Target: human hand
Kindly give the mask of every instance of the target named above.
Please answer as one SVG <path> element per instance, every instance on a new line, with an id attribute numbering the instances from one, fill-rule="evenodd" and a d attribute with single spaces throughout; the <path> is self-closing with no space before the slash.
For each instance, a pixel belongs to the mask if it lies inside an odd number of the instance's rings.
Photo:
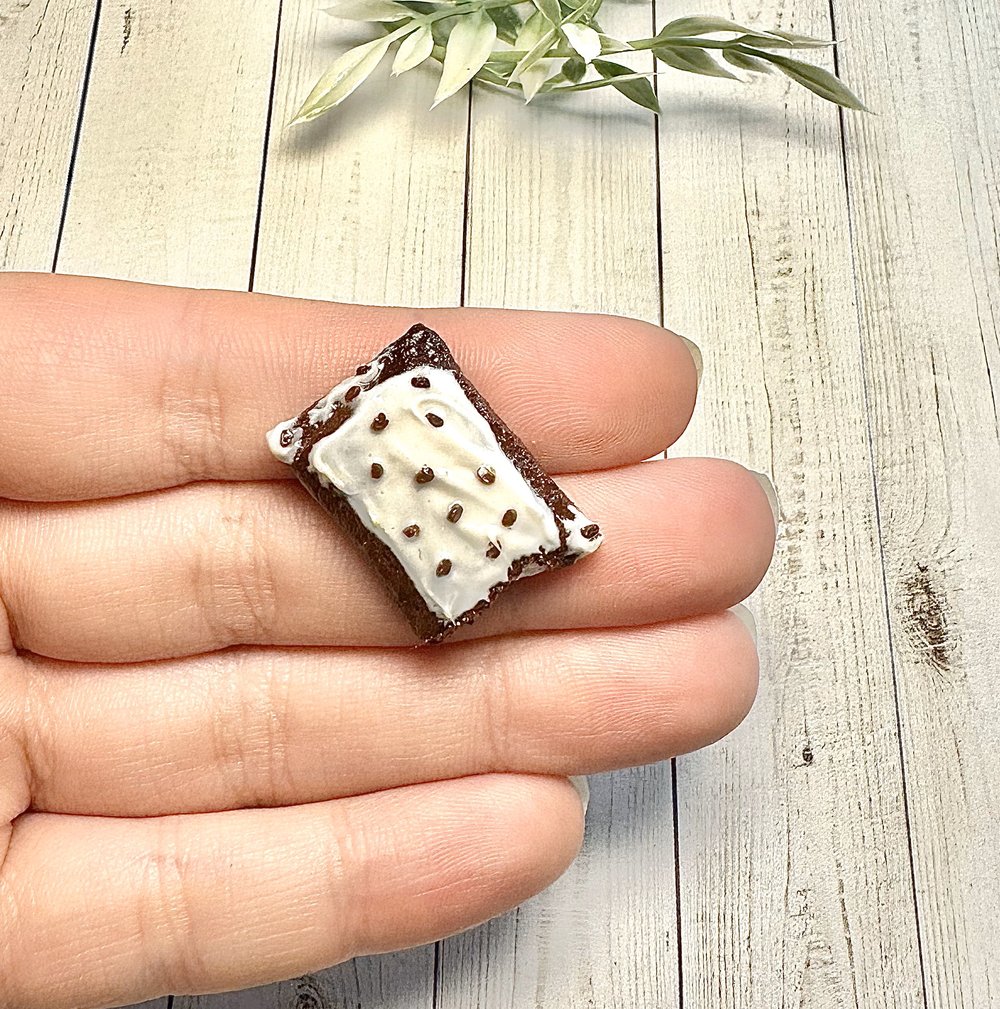
<path id="1" fill-rule="evenodd" d="M 310 971 L 359 954 L 421 944 L 498 914 L 548 885 L 568 866 L 582 841 L 582 805 L 566 777 L 663 759 L 714 741 L 738 723 L 753 701 L 758 665 L 751 635 L 729 608 L 752 591 L 767 567 L 775 538 L 773 512 L 756 476 L 732 463 L 701 458 L 639 463 L 679 437 L 693 409 L 697 375 L 690 352 L 678 338 L 643 323 L 603 317 L 493 311 L 362 308 L 231 293 L 188 291 L 78 278 L 0 275 L 0 347 L 5 367 L 0 412 L 0 1005 L 29 1009 L 122 1004 L 163 994 L 240 988 Z M 418 320 L 442 332 L 469 377 L 607 537 L 601 550 L 575 567 L 518 583 L 451 644 L 410 650 L 411 633 L 377 580 L 334 525 L 268 452 L 263 433 Z"/>

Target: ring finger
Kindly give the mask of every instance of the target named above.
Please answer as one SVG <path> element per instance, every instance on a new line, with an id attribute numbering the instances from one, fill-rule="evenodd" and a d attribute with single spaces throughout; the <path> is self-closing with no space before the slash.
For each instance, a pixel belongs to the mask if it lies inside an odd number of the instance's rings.
<path id="1" fill-rule="evenodd" d="M 757 660 L 752 638 L 738 616 L 725 612 L 680 622 L 616 631 L 554 632 L 450 645 L 435 650 L 327 649 L 247 649 L 145 665 L 89 667 L 40 659 L 13 660 L 23 673 L 15 707 L 24 712 L 22 746 L 34 809 L 56 812 L 136 816 L 303 803 L 383 789 L 409 783 L 506 770 L 573 775 L 654 761 L 713 742 L 739 722 L 748 710 L 756 688 Z"/>

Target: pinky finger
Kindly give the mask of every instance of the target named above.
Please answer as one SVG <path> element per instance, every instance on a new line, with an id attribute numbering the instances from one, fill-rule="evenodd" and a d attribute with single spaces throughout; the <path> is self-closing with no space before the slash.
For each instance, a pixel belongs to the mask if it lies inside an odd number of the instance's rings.
<path id="1" fill-rule="evenodd" d="M 506 910 L 544 888 L 564 871 L 580 845 L 583 819 L 580 801 L 566 779 L 523 775 L 486 775 L 419 785 L 302 806 L 137 819 L 28 814 L 17 821 L 0 882 L 0 931 L 11 937 L 7 962 L 0 962 L 0 1004 L 51 1009 L 118 1005 L 170 993 L 203 993 L 242 988 L 304 973 L 362 954 L 417 945 L 470 926 Z"/>

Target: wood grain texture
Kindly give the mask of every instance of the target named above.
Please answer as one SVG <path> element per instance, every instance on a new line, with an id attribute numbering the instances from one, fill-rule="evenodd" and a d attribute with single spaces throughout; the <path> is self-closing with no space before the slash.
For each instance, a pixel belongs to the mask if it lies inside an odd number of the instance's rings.
<path id="1" fill-rule="evenodd" d="M 53 4 L 44 0 L 0 0 L 0 269 L 44 271 L 51 268 L 60 222 L 96 5 L 94 0 Z"/>
<path id="2" fill-rule="evenodd" d="M 590 777 L 591 795 L 584 849 L 569 871 L 546 891 L 509 914 L 440 944 L 437 1007 L 469 1009 L 560 1007 L 601 1007 L 605 1009 L 667 1009 L 678 1004 L 673 837 L 670 764 Z"/>
<path id="3" fill-rule="evenodd" d="M 247 990 L 207 996 L 174 996 L 169 1009 L 433 1009 L 433 947 L 425 947 L 376 957 L 360 957 L 333 968 L 287 981 Z"/>
<path id="4" fill-rule="evenodd" d="M 382 304 L 453 305 L 460 301 L 467 109 L 463 95 L 430 112 L 438 65 L 430 64 L 393 81 L 388 78 L 391 57 L 343 106 L 314 123 L 289 129 L 284 127 L 314 83 L 342 50 L 373 37 L 372 27 L 338 21 L 321 12 L 314 0 L 284 0 L 274 105 L 254 287 L 258 290 L 299 296 Z"/>
<path id="5" fill-rule="evenodd" d="M 655 136 L 653 118 L 609 90 L 562 101 L 541 100 L 523 110 L 516 99 L 484 90 L 475 91 L 472 112 L 466 298 L 467 304 L 619 313 L 657 321 L 660 309 L 656 212 Z M 667 1009 L 678 1001 L 671 773 L 669 764 L 594 778 L 584 852 L 558 884 L 506 917 L 441 944 L 438 1005 L 444 1009 L 623 1007 L 654 1006 Z M 647 34 L 652 20 L 648 4 L 607 5 L 603 21 L 611 34 Z"/>
<path id="6" fill-rule="evenodd" d="M 246 288 L 250 269 L 265 129 L 271 82 L 278 0 L 229 0 L 213 4 L 184 0 L 164 4 L 151 0 L 107 0 L 103 3 L 81 137 L 58 264 L 60 272 L 102 275 L 205 287 Z"/>
<path id="7" fill-rule="evenodd" d="M 996 517 L 1000 488 L 1000 434 L 996 408 L 1000 370 L 997 321 L 1000 316 L 1000 58 L 1000 12 L 995 4 L 923 2 L 874 9 L 862 2 L 836 0 L 837 31 L 852 41 L 844 50 L 843 65 L 881 116 L 848 121 L 848 169 L 859 298 L 879 495 L 879 513 L 894 646 L 923 956 L 929 1005 L 951 1009 L 1000 1006 L 1000 962 L 996 930 L 1000 915 L 1000 849 L 997 838 L 1000 773 L 996 759 L 1000 712 L 997 678 L 1000 626 L 996 587 L 1000 573 L 1000 529 Z"/>
<path id="8" fill-rule="evenodd" d="M 557 310 L 620 313 L 657 321 L 660 310 L 657 262 L 655 143 L 653 117 L 609 89 L 583 94 L 541 97 L 525 109 L 518 98 L 485 89 L 475 91 L 472 116 L 466 292 L 468 304 Z M 652 21 L 650 4 L 608 2 L 602 10 L 602 24 L 612 35 L 636 38 L 650 31 Z M 639 55 L 636 66 L 650 67 L 649 57 Z"/>
<path id="9" fill-rule="evenodd" d="M 761 632 L 762 678 L 759 700 L 746 724 L 724 743 L 678 761 L 684 1003 L 697 1006 L 922 1007 L 923 1000 L 884 593 L 874 515 L 875 504 L 838 113 L 780 77 L 758 79 L 749 87 L 673 74 L 660 81 L 672 97 L 661 130 L 666 321 L 700 342 L 706 357 L 703 400 L 685 448 L 733 456 L 773 475 L 783 515 L 776 561 L 754 603 Z M 792 18 L 783 3 L 733 4 L 726 11 L 733 18 L 829 37 L 826 4 L 797 0 Z"/>

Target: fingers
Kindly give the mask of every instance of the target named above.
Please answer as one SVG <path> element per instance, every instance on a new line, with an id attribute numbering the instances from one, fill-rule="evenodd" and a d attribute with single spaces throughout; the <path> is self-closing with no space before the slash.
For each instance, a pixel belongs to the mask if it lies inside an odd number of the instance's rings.
<path id="1" fill-rule="evenodd" d="M 0 344 L 7 370 L 0 406 L 0 497 L 36 500 L 77 500 L 116 495 L 203 480 L 266 479 L 287 476 L 287 469 L 269 457 L 263 435 L 274 423 L 294 415 L 416 321 L 439 329 L 467 374 L 546 467 L 559 471 L 587 470 L 636 462 L 661 450 L 683 431 L 694 405 L 696 370 L 692 355 L 677 337 L 646 323 L 608 317 L 465 309 L 425 311 L 349 306 L 228 292 L 200 292 L 86 278 L 0 274 L 0 300 L 4 305 Z"/>
<path id="2" fill-rule="evenodd" d="M 26 664 L 19 705 L 26 714 L 22 745 L 35 810 L 125 816 L 301 803 L 394 787 L 405 783 L 504 770 L 571 775 L 652 762 L 711 743 L 732 729 L 747 713 L 756 690 L 757 656 L 748 630 L 734 614 L 726 612 L 681 622 L 621 631 L 566 632 L 494 639 L 429 650 L 248 650 L 140 666 L 87 667 L 36 660 Z"/>
<path id="3" fill-rule="evenodd" d="M 246 987 L 315 970 L 355 955 L 415 945 L 452 933 L 506 910 L 548 885 L 564 870 L 580 846 L 583 810 L 573 789 L 566 780 L 520 776 L 490 776 L 424 785 L 332 802 L 282 809 L 128 820 L 30 814 L 18 821 L 3 870 L 0 910 L 10 911 L 8 964 L 0 961 L 0 1003 L 25 1009 L 117 1005 L 169 993 L 199 993 Z"/>
<path id="4" fill-rule="evenodd" d="M 87 661 L 133 661 L 203 652 L 235 644 L 411 644 L 414 637 L 385 590 L 328 516 L 294 483 L 207 484 L 109 502 L 9 506 L 0 521 L 0 582 L 20 648 L 54 657 Z M 481 636 L 513 631 L 644 624 L 726 608 L 749 595 L 765 572 L 774 542 L 774 520 L 762 488 L 746 469 L 725 461 L 682 459 L 563 479 L 566 488 L 603 526 L 607 538 L 600 551 L 580 564 L 515 585 L 464 634 Z"/>

